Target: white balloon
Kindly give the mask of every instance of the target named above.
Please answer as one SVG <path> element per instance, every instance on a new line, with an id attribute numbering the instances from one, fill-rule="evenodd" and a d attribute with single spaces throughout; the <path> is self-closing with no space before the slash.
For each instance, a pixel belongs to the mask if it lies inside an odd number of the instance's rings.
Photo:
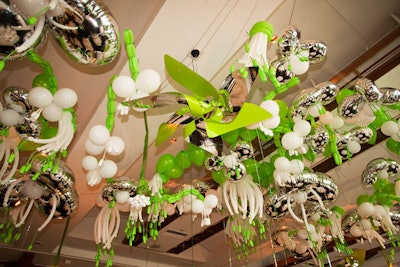
<path id="1" fill-rule="evenodd" d="M 204 210 L 204 202 L 198 199 L 196 199 L 192 204 L 192 212 L 195 213 L 202 213 Z"/>
<path id="2" fill-rule="evenodd" d="M 212 213 L 213 209 L 205 206 L 204 208 L 203 215 L 208 216 Z"/>
<path id="3" fill-rule="evenodd" d="M 49 4 L 49 0 L 12 0 L 11 2 L 14 9 L 15 9 L 23 15 L 27 17 L 31 17 L 35 15 L 40 11 L 45 8 Z"/>
<path id="4" fill-rule="evenodd" d="M 397 123 L 398 122 L 393 121 L 389 120 L 391 121 L 387 121 L 382 124 L 381 129 L 382 133 L 387 136 L 391 136 L 398 133 L 399 131 L 399 127 Z"/>
<path id="5" fill-rule="evenodd" d="M 368 202 L 364 202 L 360 204 L 357 209 L 358 214 L 363 218 L 366 218 L 373 214 L 373 213 L 375 210 L 374 205 Z"/>
<path id="6" fill-rule="evenodd" d="M 297 244 L 295 250 L 295 252 L 301 255 L 302 254 L 306 253 L 308 249 L 308 247 L 304 244 Z"/>
<path id="7" fill-rule="evenodd" d="M 121 190 L 116 193 L 116 202 L 120 204 L 126 203 L 130 196 L 130 195 L 129 191 L 121 191 Z"/>
<path id="8" fill-rule="evenodd" d="M 41 197 L 43 193 L 44 189 L 43 187 L 32 181 L 28 181 L 23 187 L 23 194 L 27 196 L 30 199 L 37 199 Z"/>
<path id="9" fill-rule="evenodd" d="M 82 160 L 81 165 L 86 171 L 89 171 L 97 168 L 98 167 L 98 163 L 97 159 L 93 156 L 87 155 L 89 156 L 85 156 Z"/>
<path id="10" fill-rule="evenodd" d="M 111 160 L 104 160 L 104 161 L 100 168 L 100 175 L 105 178 L 110 178 L 116 175 L 118 168 L 115 162 Z"/>
<path id="11" fill-rule="evenodd" d="M 274 116 L 261 122 L 264 127 L 269 129 L 273 129 L 279 126 L 280 122 L 280 118 L 279 115 L 274 115 Z"/>
<path id="12" fill-rule="evenodd" d="M 302 173 L 304 169 L 304 165 L 303 161 L 296 159 L 292 159 L 290 162 L 290 172 L 293 174 L 300 174 Z"/>
<path id="13" fill-rule="evenodd" d="M 301 51 L 298 55 L 292 54 L 289 57 L 289 61 L 291 66 L 291 70 L 294 74 L 299 75 L 301 75 L 307 72 L 309 68 L 308 53 L 308 51 L 304 50 L 305 51 Z"/>
<path id="14" fill-rule="evenodd" d="M 259 127 L 259 123 L 253 123 L 255 124 L 247 125 L 246 128 L 252 130 L 260 128 Z"/>
<path id="15" fill-rule="evenodd" d="M 290 171 L 290 166 L 291 166 L 290 162 L 288 158 L 284 157 L 281 156 L 281 157 L 276 158 L 274 162 L 274 166 L 277 170 L 282 171 Z"/>
<path id="16" fill-rule="evenodd" d="M 94 186 L 100 183 L 102 179 L 102 178 L 98 169 L 97 168 L 88 172 L 87 172 L 86 176 L 86 180 L 89 186 Z"/>
<path id="17" fill-rule="evenodd" d="M 372 227 L 372 225 L 369 219 L 366 219 L 364 218 L 360 220 L 360 225 L 364 231 L 367 231 L 371 229 Z"/>
<path id="18" fill-rule="evenodd" d="M 101 146 L 93 144 L 88 138 L 85 143 L 85 151 L 90 154 L 93 155 L 97 155 L 101 154 L 104 150 L 104 146 Z"/>
<path id="19" fill-rule="evenodd" d="M 362 235 L 362 231 L 360 227 L 356 224 L 354 224 L 350 229 L 350 234 L 354 237 L 360 237 Z"/>
<path id="20" fill-rule="evenodd" d="M 264 100 L 260 105 L 260 107 L 268 111 L 273 116 L 279 115 L 279 106 L 275 101 L 271 100 Z"/>
<path id="21" fill-rule="evenodd" d="M 13 126 L 19 123 L 21 119 L 21 118 L 18 112 L 12 109 L 5 109 L 7 110 L 3 110 L 0 114 L 0 120 L 3 125 L 8 126 Z"/>
<path id="22" fill-rule="evenodd" d="M 69 88 L 64 88 L 57 90 L 55 94 L 54 93 L 53 102 L 56 103 L 59 107 L 64 108 L 70 108 L 72 107 L 77 103 L 78 97 L 75 91 Z"/>
<path id="23" fill-rule="evenodd" d="M 136 87 L 135 82 L 130 76 L 121 75 L 114 79 L 113 83 L 112 81 L 112 86 L 113 90 L 117 96 L 124 98 L 126 98 L 130 97 L 134 95 L 136 91 Z"/>
<path id="24" fill-rule="evenodd" d="M 139 72 L 139 73 L 136 79 L 136 87 L 137 87 L 139 91 L 150 94 L 151 93 L 155 92 L 160 86 L 161 82 L 161 78 L 159 74 L 155 71 L 151 69 L 146 69 L 144 70 Z"/>
<path id="25" fill-rule="evenodd" d="M 303 140 L 297 133 L 293 132 L 288 132 L 283 135 L 281 141 L 283 147 L 287 150 L 294 150 L 302 146 L 303 142 Z"/>
<path id="26" fill-rule="evenodd" d="M 55 122 L 60 120 L 62 116 L 63 112 L 62 108 L 57 105 L 53 103 L 43 109 L 42 114 L 44 118 L 50 122 Z"/>
<path id="27" fill-rule="evenodd" d="M 361 146 L 358 142 L 350 140 L 347 145 L 347 148 L 350 153 L 355 154 L 360 152 L 361 150 Z"/>
<path id="28" fill-rule="evenodd" d="M 92 127 L 89 132 L 89 138 L 92 143 L 96 145 L 105 145 L 105 144 L 108 140 L 110 137 L 110 133 L 108 129 L 105 126 L 101 125 L 96 125 Z"/>
<path id="29" fill-rule="evenodd" d="M 165 210 L 168 216 L 171 216 L 175 214 L 175 206 L 172 204 L 168 203 L 166 207 L 165 206 Z"/>
<path id="30" fill-rule="evenodd" d="M 184 196 L 183 199 L 184 203 L 188 203 L 189 204 L 194 203 L 192 202 L 198 198 L 196 196 L 191 194 L 188 194 Z"/>
<path id="31" fill-rule="evenodd" d="M 330 123 L 330 126 L 334 129 L 338 129 L 342 128 L 344 124 L 344 120 L 342 118 L 338 117 L 334 117 Z"/>
<path id="32" fill-rule="evenodd" d="M 210 194 L 206 196 L 205 195 L 204 202 L 204 207 L 211 208 L 211 209 L 217 207 L 218 203 L 218 199 L 216 195 Z"/>
<path id="33" fill-rule="evenodd" d="M 308 239 L 308 231 L 304 228 L 302 228 L 298 230 L 297 234 L 298 238 L 305 240 Z"/>
<path id="34" fill-rule="evenodd" d="M 319 121 L 325 125 L 326 124 L 331 124 L 334 119 L 334 117 L 331 112 L 327 111 L 326 112 L 325 114 L 320 114 L 319 117 Z"/>
<path id="35" fill-rule="evenodd" d="M 124 150 L 125 148 L 125 144 L 123 139 L 117 136 L 111 136 L 107 141 L 105 144 L 105 149 L 108 154 L 113 155 L 117 155 L 121 154 Z"/>
<path id="36" fill-rule="evenodd" d="M 223 159 L 223 164 L 228 168 L 233 168 L 238 165 L 238 160 L 236 156 L 237 155 L 231 154 L 226 156 Z"/>
<path id="37" fill-rule="evenodd" d="M 399 134 L 395 134 L 391 136 L 392 139 L 397 142 L 400 142 L 400 134 L 398 133 Z"/>
<path id="38" fill-rule="evenodd" d="M 308 113 L 310 116 L 315 117 L 315 118 L 320 116 L 320 110 L 322 107 L 323 106 L 319 103 L 315 103 L 315 104 L 308 108 Z"/>
<path id="39" fill-rule="evenodd" d="M 299 120 L 295 122 L 294 126 L 293 131 L 300 136 L 303 137 L 309 134 L 311 130 L 311 125 L 308 121 L 304 120 Z"/>
<path id="40" fill-rule="evenodd" d="M 53 101 L 53 96 L 49 90 L 43 87 L 34 87 L 29 91 L 28 98 L 29 103 L 33 106 L 39 108 L 43 108 L 49 106 Z"/>

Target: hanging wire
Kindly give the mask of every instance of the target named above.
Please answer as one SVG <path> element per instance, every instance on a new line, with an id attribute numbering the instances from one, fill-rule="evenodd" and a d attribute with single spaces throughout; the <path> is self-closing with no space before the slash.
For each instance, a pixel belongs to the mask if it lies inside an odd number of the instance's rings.
<path id="1" fill-rule="evenodd" d="M 291 25 L 292 21 L 292 20 L 294 13 L 296 2 L 296 0 L 294 0 L 293 5 L 291 11 L 289 22 L 288 26 L 289 25 Z"/>

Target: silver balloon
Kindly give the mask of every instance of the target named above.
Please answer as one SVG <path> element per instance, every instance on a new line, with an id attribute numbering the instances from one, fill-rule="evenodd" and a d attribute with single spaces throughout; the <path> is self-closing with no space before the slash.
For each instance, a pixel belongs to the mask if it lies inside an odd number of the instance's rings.
<path id="1" fill-rule="evenodd" d="M 287 57 L 291 54 L 298 48 L 299 44 L 299 40 L 301 36 L 301 33 L 299 29 L 294 26 L 288 26 L 283 32 L 278 42 L 278 53 L 283 57 Z"/>
<path id="2" fill-rule="evenodd" d="M 350 235 L 350 230 L 352 226 L 359 223 L 361 219 L 356 210 L 357 209 L 353 209 L 349 211 L 348 211 L 346 215 L 343 217 L 342 222 L 342 229 L 344 233 L 344 235 L 348 237 L 352 237 L 351 233 Z"/>
<path id="3" fill-rule="evenodd" d="M 368 163 L 365 169 L 362 174 L 361 178 L 362 180 L 362 184 L 366 186 L 371 186 L 376 182 L 379 177 L 379 172 L 384 171 L 389 175 L 389 177 L 400 174 L 400 165 L 396 160 L 388 158 L 376 158 Z"/>
<path id="4" fill-rule="evenodd" d="M 253 157 L 254 153 L 254 149 L 252 145 L 249 143 L 245 141 L 238 141 L 240 142 L 236 142 L 231 148 L 231 152 L 232 151 L 237 155 L 239 160 L 245 160 Z"/>
<path id="5" fill-rule="evenodd" d="M 224 165 L 221 159 L 218 155 L 210 155 L 210 156 L 206 158 L 204 165 L 207 170 L 214 171 L 218 171 L 222 169 Z"/>
<path id="6" fill-rule="evenodd" d="M 58 168 L 54 171 L 51 169 L 43 170 L 43 162 L 40 158 L 33 161 L 31 171 L 32 173 L 41 172 L 36 181 L 40 185 L 45 188 L 43 195 L 35 202 L 36 205 L 41 212 L 49 215 L 54 204 L 52 202 L 52 195 L 54 194 L 57 196 L 58 202 L 54 218 L 64 218 L 76 212 L 79 202 L 77 193 L 74 186 L 74 176 L 70 168 L 60 161 L 57 162 Z"/>
<path id="7" fill-rule="evenodd" d="M 371 140 L 371 139 L 373 135 L 373 131 L 368 127 L 361 127 L 353 130 L 347 133 L 336 140 L 338 151 L 343 160 L 348 158 L 348 152 L 347 147 L 348 143 L 350 140 L 358 142 L 360 144 L 364 144 Z"/>
<path id="8" fill-rule="evenodd" d="M 7 203 L 7 207 L 16 207 L 22 204 L 27 201 L 27 197 L 22 194 L 22 191 L 23 187 L 27 180 L 22 180 L 15 185 L 10 193 Z M 13 178 L 11 179 L 5 183 L 0 183 L 0 207 L 3 207 L 3 205 L 7 190 L 9 189 L 11 184 L 17 180 Z"/>
<path id="9" fill-rule="evenodd" d="M 342 100 L 342 101 L 338 106 L 338 113 L 340 117 L 345 118 L 352 118 L 358 114 L 360 113 L 360 105 L 365 102 L 365 98 L 360 94 L 354 94 L 349 96 L 348 96 Z"/>
<path id="10" fill-rule="evenodd" d="M 105 5 L 100 0 L 67 0 L 64 2 L 72 8 L 65 8 L 63 15 L 58 17 L 52 17 L 53 20 L 62 25 L 66 25 L 72 27 L 77 27 L 77 30 L 65 30 L 52 25 L 52 31 L 56 37 L 64 51 L 72 58 L 80 63 L 94 65 L 102 65 L 113 61 L 119 52 L 120 46 L 119 29 L 117 24 L 111 13 Z"/>
<path id="11" fill-rule="evenodd" d="M 242 163 L 237 163 L 234 167 L 230 168 L 225 168 L 224 171 L 225 177 L 232 180 L 237 181 L 241 180 L 246 174 L 246 168 L 244 164 Z"/>
<path id="12" fill-rule="evenodd" d="M 298 190 L 302 190 L 306 191 L 308 189 L 307 188 L 311 187 L 317 183 L 318 179 L 317 175 L 315 173 L 307 172 L 303 172 L 303 173 L 296 175 L 292 175 L 290 181 L 286 181 L 283 186 L 282 190 L 286 190 L 286 192 L 296 191 Z"/>
<path id="13" fill-rule="evenodd" d="M 25 43 L 31 36 L 35 28 L 27 25 L 26 21 L 14 10 L 10 6 L 9 1 L 5 0 L 0 0 L 0 60 L 8 56 L 10 60 L 22 58 L 26 53 L 26 51 L 19 53 L 15 53 L 10 56 L 8 55 L 15 50 L 15 48 Z M 36 48 L 41 45 L 46 38 L 46 35 L 43 31 L 35 45 Z"/>
<path id="14" fill-rule="evenodd" d="M 309 63 L 314 64 L 319 62 L 325 59 L 328 50 L 326 45 L 324 42 L 315 40 L 305 40 L 300 43 L 300 48 L 303 50 L 308 50 L 309 54 L 308 59 L 309 59 Z"/>
<path id="15" fill-rule="evenodd" d="M 333 179 L 328 175 L 324 173 L 316 172 L 315 174 L 317 178 L 316 182 L 312 187 L 314 191 L 318 194 L 322 201 L 326 201 L 333 202 L 337 199 L 339 192 L 338 186 L 334 183 Z M 314 201 L 318 201 L 318 199 L 312 194 L 310 194 L 308 199 Z"/>
<path id="16" fill-rule="evenodd" d="M 314 153 L 320 154 L 324 152 L 325 150 L 325 146 L 328 144 L 329 140 L 329 134 L 323 125 L 316 123 L 314 129 L 313 134 L 311 135 L 306 136 L 304 142 L 311 148 Z"/>
<path id="17" fill-rule="evenodd" d="M 135 182 L 128 179 L 122 178 L 118 178 L 120 179 L 117 179 L 112 182 L 108 183 L 103 187 L 102 192 L 102 197 L 104 201 L 110 202 L 115 200 L 116 195 L 118 191 L 127 191 L 130 193 L 130 197 L 134 197 L 136 194 L 137 186 Z"/>
<path id="18" fill-rule="evenodd" d="M 274 69 L 275 67 L 275 77 L 280 84 L 284 84 L 286 83 L 293 78 L 294 74 L 289 70 L 288 69 L 285 59 L 277 59 L 273 61 L 272 60 L 271 65 Z"/>
<path id="19" fill-rule="evenodd" d="M 382 94 L 379 88 L 370 80 L 366 78 L 361 78 L 357 79 L 354 85 L 355 90 L 359 92 L 364 95 L 369 102 L 371 102 L 379 100 L 382 96 Z"/>
<path id="20" fill-rule="evenodd" d="M 382 105 L 389 105 L 396 104 L 400 102 L 400 90 L 395 88 L 383 87 L 385 88 L 380 88 L 380 90 L 382 94 L 381 98 L 379 99 L 379 103 Z"/>
<path id="21" fill-rule="evenodd" d="M 288 195 L 286 191 L 282 191 L 280 190 L 274 193 L 275 194 L 269 195 L 267 194 L 264 199 L 264 213 L 268 216 L 272 218 L 276 219 L 280 218 L 284 216 L 289 213 L 288 206 Z M 291 200 L 291 206 L 292 208 L 296 205 L 292 197 Z"/>

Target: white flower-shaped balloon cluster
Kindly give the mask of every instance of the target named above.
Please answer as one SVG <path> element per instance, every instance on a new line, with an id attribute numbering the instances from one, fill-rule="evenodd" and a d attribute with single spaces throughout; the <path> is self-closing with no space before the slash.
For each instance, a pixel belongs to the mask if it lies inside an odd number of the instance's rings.
<path id="1" fill-rule="evenodd" d="M 131 76 L 122 75 L 115 78 L 112 83 L 112 87 L 115 94 L 120 97 L 124 99 L 124 102 L 134 100 L 140 99 L 148 96 L 159 88 L 161 83 L 161 78 L 159 74 L 155 71 L 151 69 L 147 69 L 140 72 L 139 73 L 135 81 Z M 124 105 L 120 103 L 117 108 L 121 116 L 122 115 L 127 115 L 129 111 L 129 107 Z"/>
<path id="2" fill-rule="evenodd" d="M 254 129 L 259 128 L 265 135 L 269 136 L 273 136 L 273 132 L 272 129 L 274 129 L 279 126 L 280 122 L 279 110 L 279 106 L 275 101 L 271 100 L 266 100 L 261 103 L 260 106 L 261 107 L 267 111 L 272 115 L 272 117 L 268 119 L 252 125 L 246 127 L 249 129 Z"/>
<path id="3" fill-rule="evenodd" d="M 294 155 L 303 154 L 307 152 L 308 148 L 306 144 L 304 144 L 304 137 L 305 137 L 309 134 L 311 130 L 311 126 L 309 122 L 306 120 L 297 120 L 294 125 L 293 130 L 292 132 L 288 132 L 283 135 L 281 139 L 282 147 L 288 151 L 290 156 Z"/>
<path id="4" fill-rule="evenodd" d="M 384 122 L 381 127 L 381 131 L 384 135 L 389 136 L 395 141 L 398 142 L 400 142 L 400 120 L 397 121 L 397 122 L 393 120 L 389 120 L 389 121 Z"/>
<path id="5" fill-rule="evenodd" d="M 87 171 L 88 171 L 86 175 L 87 183 L 91 186 L 97 185 L 101 182 L 102 178 L 110 178 L 116 175 L 118 169 L 117 165 L 113 160 L 105 159 L 106 154 L 115 156 L 120 154 L 124 151 L 125 147 L 125 143 L 122 138 L 115 136 L 110 136 L 110 132 L 105 126 L 101 125 L 95 125 L 89 130 L 89 134 L 88 138 L 85 143 L 85 148 L 86 152 L 91 155 L 85 156 L 82 160 L 82 167 Z M 102 154 L 103 152 L 103 155 L 99 161 L 95 156 Z"/>
<path id="6" fill-rule="evenodd" d="M 37 150 L 46 153 L 56 152 L 62 150 L 67 149 L 73 138 L 74 133 L 73 116 L 71 112 L 63 109 L 72 108 L 77 102 L 77 95 L 74 90 L 67 88 L 63 88 L 56 91 L 54 95 L 47 89 L 43 87 L 34 87 L 29 91 L 28 100 L 33 107 L 38 108 L 37 110 L 31 113 L 31 120 L 36 121 L 41 114 L 48 122 L 58 122 L 58 129 L 57 134 L 55 137 L 47 139 L 42 139 L 30 137 L 26 140 L 36 143 L 44 145 L 37 148 Z"/>
<path id="7" fill-rule="evenodd" d="M 136 222 L 139 220 L 141 222 L 143 222 L 142 213 L 142 209 L 150 205 L 150 197 L 143 195 L 139 194 L 137 195 L 128 199 L 128 203 L 130 204 L 131 208 L 129 217 L 132 223 Z"/>
<path id="8" fill-rule="evenodd" d="M 354 237 L 358 238 L 360 237 L 365 239 L 371 242 L 375 237 L 380 244 L 384 249 L 384 245 L 385 239 L 374 229 L 381 227 L 387 231 L 392 234 L 397 232 L 397 228 L 394 226 L 389 213 L 389 208 L 381 205 L 374 205 L 368 202 L 363 202 L 358 206 L 357 211 L 358 215 L 360 216 L 360 220 L 350 227 L 350 234 Z"/>
<path id="9" fill-rule="evenodd" d="M 302 173 L 304 169 L 304 165 L 303 161 L 296 159 L 289 160 L 288 158 L 282 156 L 278 158 L 274 161 L 274 165 L 275 169 L 273 175 L 276 184 L 280 186 L 284 186 L 285 183 L 294 181 L 293 180 L 293 175 L 298 175 Z"/>
<path id="10" fill-rule="evenodd" d="M 214 208 L 216 208 L 221 201 L 221 195 L 216 190 L 210 189 L 205 193 L 205 200 L 198 199 L 196 195 L 191 194 L 185 195 L 181 200 L 176 203 L 181 216 L 184 213 L 193 213 L 193 221 L 199 215 L 203 216 L 201 222 L 201 227 L 210 225 L 211 223 L 210 216 Z M 191 186 L 184 186 L 183 189 L 191 189 Z"/>

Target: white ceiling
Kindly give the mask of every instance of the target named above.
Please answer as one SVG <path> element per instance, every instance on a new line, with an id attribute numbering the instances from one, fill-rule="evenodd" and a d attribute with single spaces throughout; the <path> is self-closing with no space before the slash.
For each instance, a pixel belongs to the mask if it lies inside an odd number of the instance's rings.
<path id="1" fill-rule="evenodd" d="M 163 61 L 164 55 L 168 54 L 194 69 L 217 87 L 229 73 L 229 66 L 243 54 L 248 31 L 256 21 L 265 20 L 273 24 L 277 36 L 287 25 L 296 25 L 302 32 L 302 40 L 315 39 L 324 41 L 328 48 L 328 56 L 324 62 L 312 66 L 308 74 L 299 77 L 303 83 L 280 97 L 289 103 L 299 90 L 330 79 L 398 26 L 394 14 L 400 12 L 400 1 L 396 0 L 323 0 L 270 0 L 226 1 L 138 0 L 105 1 L 118 23 L 121 31 L 128 28 L 134 32 L 136 49 L 141 69 L 152 68 L 159 72 L 163 80 L 161 92 L 176 90 L 166 75 Z M 63 255 L 71 260 L 70 265 L 61 262 L 59 266 L 94 266 L 95 247 L 91 230 L 98 210 L 95 206 L 95 200 L 102 186 L 91 188 L 87 185 L 80 161 L 85 156 L 84 145 L 90 126 L 105 123 L 106 111 L 106 91 L 110 78 L 115 74 L 129 74 L 124 50 L 111 65 L 99 67 L 84 66 L 73 61 L 64 54 L 52 37 L 48 36 L 46 43 L 38 52 L 52 65 L 60 87 L 71 87 L 78 93 L 79 100 L 77 108 L 78 132 L 73 145 L 70 149 L 67 164 L 73 170 L 80 199 L 79 211 L 71 218 L 68 237 L 63 248 Z M 160 232 L 160 236 L 153 249 L 133 248 L 121 244 L 123 237 L 123 224 L 117 241 L 114 266 L 190 266 L 194 258 L 195 266 L 243 266 L 246 262 L 237 260 L 233 251 L 229 249 L 222 231 L 203 242 L 177 255 L 162 252 L 183 241 L 168 235 L 167 230 L 172 229 L 185 232 L 189 237 L 202 230 L 197 220 L 192 225 L 190 216 L 182 216 Z M 144 127 L 141 115 L 132 113 L 127 120 L 116 119 L 116 125 L 113 134 L 122 137 L 127 143 L 126 156 L 119 161 L 119 174 L 136 178 L 139 174 L 144 135 Z M 361 188 L 358 184 L 361 168 L 356 168 L 377 155 L 394 157 L 381 145 L 376 145 L 372 153 L 365 153 L 329 173 L 343 184 L 342 192 L 347 192 L 338 200 L 341 205 L 350 205 L 354 202 L 355 192 L 360 192 Z M 0 74 L 0 85 L 2 89 L 14 85 L 29 89 L 32 80 L 39 70 L 27 60 L 23 59 L 13 62 L 9 62 Z M 56 222 L 38 237 L 36 263 L 51 265 L 65 222 Z M 159 147 L 150 146 L 146 176 L 152 177 L 157 157 L 166 152 L 174 154 L 185 146 L 181 136 L 177 134 L 178 142 L 165 144 Z M 270 244 L 266 243 L 255 255 L 249 257 L 248 266 L 264 266 L 272 263 Z M 150 144 L 154 140 L 158 125 L 169 115 L 150 113 Z M 23 241 L 8 246 L 18 250 L 24 250 L 34 231 L 28 231 Z M 256 94 L 270 87 L 257 81 L 254 87 Z M 189 54 L 193 48 L 199 49 L 201 56 L 194 62 Z M 398 76 L 384 86 L 400 88 Z M 215 213 L 211 219 L 216 223 L 223 217 Z M 267 51 L 271 59 L 275 54 L 274 45 Z M 193 169 L 190 176 L 202 175 L 199 170 Z M 397 38 L 390 47 L 398 46 L 400 42 Z M 31 220 L 32 230 L 38 222 Z M 3 253 L 0 258 L 7 258 Z"/>

